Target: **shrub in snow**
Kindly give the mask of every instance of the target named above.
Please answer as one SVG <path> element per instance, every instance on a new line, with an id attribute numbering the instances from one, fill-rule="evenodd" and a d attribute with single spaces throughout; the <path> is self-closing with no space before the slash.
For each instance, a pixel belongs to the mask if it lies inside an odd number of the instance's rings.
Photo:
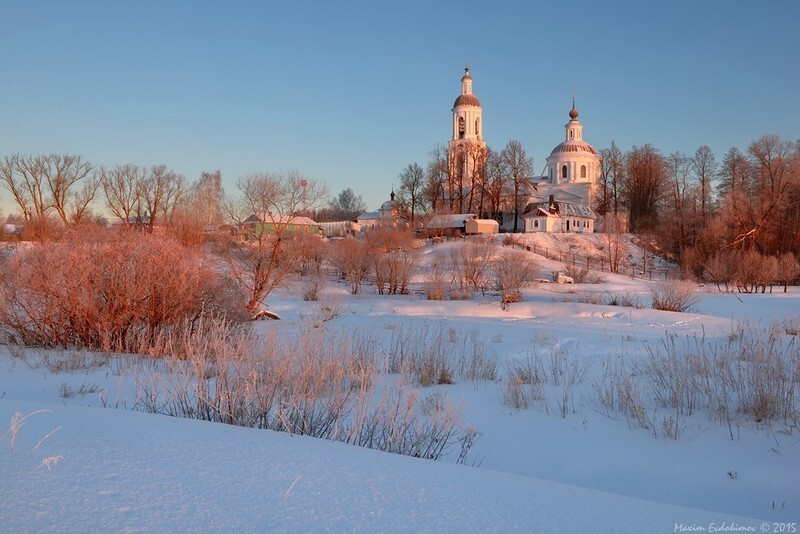
<path id="1" fill-rule="evenodd" d="M 515 409 L 527 409 L 536 401 L 544 401 L 545 395 L 546 373 L 539 358 L 527 358 L 519 360 L 509 360 L 506 365 L 506 374 L 501 385 L 501 395 L 504 404 Z"/>
<path id="2" fill-rule="evenodd" d="M 417 385 L 428 386 L 437 384 L 452 383 L 457 379 L 474 380 L 495 380 L 497 371 L 496 355 L 488 347 L 485 341 L 474 331 L 465 336 L 453 336 L 452 331 L 446 331 L 443 326 L 432 328 L 430 323 L 426 323 L 421 327 L 412 329 L 402 328 L 394 331 L 390 345 L 385 369 L 388 373 L 406 375 Z"/>
<path id="3" fill-rule="evenodd" d="M 677 312 L 686 312 L 699 302 L 700 297 L 696 292 L 695 286 L 692 282 L 678 281 L 671 281 L 652 285 L 649 290 L 652 301 L 652 308 L 657 310 Z"/>
<path id="4" fill-rule="evenodd" d="M 185 361 L 170 360 L 170 373 L 155 372 L 150 376 L 137 378 L 140 402 L 137 408 L 151 412 L 312 436 L 411 456 L 437 460 L 454 448 L 459 448 L 458 461 L 464 462 L 477 437 L 475 430 L 461 426 L 459 413 L 448 403 L 427 403 L 404 381 L 378 387 L 379 380 L 374 341 L 368 338 L 335 335 L 321 330 L 307 330 L 293 337 L 273 331 L 258 339 L 247 330 L 224 331 L 205 321 L 186 338 Z"/>
<path id="5" fill-rule="evenodd" d="M 522 242 L 520 238 L 517 234 L 507 233 L 504 237 L 502 242 L 503 246 L 510 247 L 521 246 Z"/>
<path id="6" fill-rule="evenodd" d="M 496 252 L 496 247 L 490 242 L 477 239 L 452 249 L 449 258 L 453 282 L 463 291 L 469 291 L 484 292 L 489 282 L 491 264 Z"/>
<path id="7" fill-rule="evenodd" d="M 629 307 L 639 309 L 642 307 L 639 297 L 635 292 L 629 291 L 622 293 L 615 293 L 607 292 L 605 302 L 608 305 L 614 306 Z"/>
<path id="8" fill-rule="evenodd" d="M 670 439 L 678 439 L 683 429 L 684 419 L 702 414 L 710 420 L 726 423 L 734 440 L 732 424 L 738 424 L 742 419 L 758 423 L 782 423 L 789 432 L 800 427 L 800 391 L 797 386 L 800 375 L 800 348 L 781 328 L 759 329 L 740 325 L 726 342 L 712 345 L 701 339 L 691 339 L 679 345 L 672 336 L 645 356 L 627 365 L 622 362 L 607 361 L 603 377 L 593 386 L 608 415 L 623 414 L 631 426 L 635 424 Z M 667 409 L 668 416 L 662 418 L 660 425 L 653 425 L 650 414 Z"/>
<path id="9" fill-rule="evenodd" d="M 426 295 L 429 300 L 443 300 L 447 289 L 446 272 L 446 260 L 444 255 L 440 253 L 436 253 L 431 260 L 430 267 L 426 278 L 425 289 Z"/>
<path id="10" fill-rule="evenodd" d="M 388 251 L 374 250 L 373 256 L 372 282 L 378 290 L 379 294 L 407 294 L 410 281 L 416 269 L 418 261 L 418 252 L 413 249 L 393 249 Z"/>
<path id="11" fill-rule="evenodd" d="M 341 277 L 349 282 L 351 287 L 351 294 L 359 294 L 362 283 L 367 279 L 372 268 L 372 258 L 368 244 L 364 241 L 349 237 L 343 240 L 330 242 L 331 249 L 329 252 L 330 261 L 338 270 L 341 274 Z"/>
<path id="12" fill-rule="evenodd" d="M 493 283 L 492 289 L 500 292 L 502 309 L 506 310 L 509 303 L 518 302 L 522 299 L 521 290 L 534 282 L 536 264 L 530 260 L 530 255 L 520 252 L 513 252 L 502 257 L 494 259 L 492 263 Z"/>
<path id="13" fill-rule="evenodd" d="M 42 244 L 21 252 L 5 264 L 0 275 L 0 323 L 10 340 L 28 345 L 89 347 L 113 351 L 145 350 L 168 333 L 169 329 L 205 315 L 218 315 L 237 320 L 242 319 L 243 294 L 228 279 L 202 262 L 197 251 L 186 248 L 171 240 L 139 234 L 122 233 L 105 239 L 77 238 L 55 243 Z"/>

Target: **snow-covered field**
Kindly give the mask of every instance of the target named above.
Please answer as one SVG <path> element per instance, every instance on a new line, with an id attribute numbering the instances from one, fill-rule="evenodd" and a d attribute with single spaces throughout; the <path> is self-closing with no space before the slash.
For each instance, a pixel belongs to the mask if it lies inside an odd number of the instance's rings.
<path id="1" fill-rule="evenodd" d="M 62 373 L 38 363 L 41 355 L 13 356 L 8 347 L 0 348 L 0 471 L 4 491 L 0 503 L 0 531 L 333 531 L 769 532 L 800 528 L 800 435 L 795 427 L 737 417 L 733 426 L 703 415 L 674 418 L 678 439 L 670 439 L 664 425 L 673 415 L 667 408 L 652 406 L 653 429 L 645 429 L 601 407 L 594 385 L 612 362 L 630 362 L 645 358 L 662 343 L 715 345 L 726 341 L 742 322 L 766 330 L 800 315 L 800 290 L 744 296 L 707 291 L 691 313 L 677 313 L 593 303 L 610 294 L 636 295 L 646 307 L 650 282 L 604 273 L 604 283 L 567 285 L 543 284 L 524 290 L 524 300 L 501 311 L 499 297 L 489 294 L 464 301 L 429 301 L 417 292 L 407 296 L 379 296 L 368 286 L 362 295 L 349 295 L 345 284 L 330 281 L 323 294 L 327 306 L 334 302 L 340 312 L 322 327 L 333 332 L 368 331 L 385 343 L 400 331 L 445 327 L 454 343 L 474 334 L 499 361 L 499 378 L 422 388 L 422 395 L 439 394 L 461 408 L 461 420 L 482 433 L 465 467 L 448 458 L 438 463 L 301 436 L 167 417 L 111 408 L 135 404 L 132 390 L 124 387 L 136 366 L 112 360 L 103 366 Z M 585 369 L 586 378 L 574 385 L 565 410 L 561 404 L 563 386 L 547 385 L 543 400 L 518 410 L 503 402 L 502 375 L 509 362 L 538 357 L 547 362 L 556 353 Z M 257 323 L 257 330 L 297 331 L 316 315 L 319 303 L 305 302 L 291 288 L 269 296 L 270 308 L 284 320 Z M 447 242 L 422 248 L 422 270 L 433 253 L 460 245 Z M 543 274 L 563 268 L 560 263 L 538 258 Z M 51 353 L 51 360 L 69 356 Z"/>

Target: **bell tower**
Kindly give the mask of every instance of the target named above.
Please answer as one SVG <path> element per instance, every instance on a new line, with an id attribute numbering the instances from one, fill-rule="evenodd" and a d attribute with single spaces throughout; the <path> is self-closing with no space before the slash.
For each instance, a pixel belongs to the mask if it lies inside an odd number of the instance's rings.
<path id="1" fill-rule="evenodd" d="M 482 129 L 482 108 L 479 100 L 472 92 L 473 79 L 467 66 L 465 72 L 461 79 L 462 86 L 461 93 L 456 99 L 451 110 L 452 114 L 452 137 L 448 144 L 449 174 L 452 180 L 461 188 L 470 187 L 478 172 L 482 171 L 485 160 L 486 144 L 483 138 Z M 463 196 L 461 191 L 450 191 L 451 198 L 459 198 Z M 464 208 L 459 205 L 459 210 Z"/>
<path id="2" fill-rule="evenodd" d="M 462 89 L 461 93 L 455 101 L 452 109 L 453 123 L 452 141 L 466 140 L 475 141 L 482 141 L 482 108 L 478 99 L 472 92 L 473 79 L 469 71 L 469 67 L 465 67 L 465 74 L 461 77 Z"/>

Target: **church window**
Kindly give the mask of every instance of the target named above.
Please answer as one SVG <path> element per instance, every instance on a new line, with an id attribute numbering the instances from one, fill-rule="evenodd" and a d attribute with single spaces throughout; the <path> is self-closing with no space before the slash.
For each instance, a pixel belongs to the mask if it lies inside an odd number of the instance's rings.
<path id="1" fill-rule="evenodd" d="M 574 139 L 574 131 L 572 130 L 569 131 L 569 136 L 570 140 Z"/>
<path id="2" fill-rule="evenodd" d="M 582 178 L 586 178 L 587 176 L 587 169 L 585 165 L 583 165 L 581 166 L 580 177 Z"/>
<path id="3" fill-rule="evenodd" d="M 538 220 L 534 220 L 534 228 L 538 228 L 539 226 L 539 222 Z"/>
<path id="4" fill-rule="evenodd" d="M 465 122 L 463 117 L 459 117 L 458 122 L 458 128 L 459 138 L 464 138 L 465 132 Z"/>
<path id="5" fill-rule="evenodd" d="M 566 179 L 567 177 L 567 167 L 568 166 L 564 165 L 562 167 L 562 178 Z"/>
<path id="6" fill-rule="evenodd" d="M 478 117 L 475 122 L 475 133 L 476 135 L 480 135 L 480 127 L 479 129 L 480 120 Z"/>

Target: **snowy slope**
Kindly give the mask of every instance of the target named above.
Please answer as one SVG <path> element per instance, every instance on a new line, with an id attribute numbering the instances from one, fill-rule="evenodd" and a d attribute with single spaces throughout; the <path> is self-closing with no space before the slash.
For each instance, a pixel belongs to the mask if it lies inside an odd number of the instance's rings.
<path id="1" fill-rule="evenodd" d="M 322 304 L 340 310 L 320 328 L 342 333 L 367 332 L 384 345 L 401 331 L 442 327 L 457 343 L 474 334 L 497 359 L 501 376 L 495 381 L 464 382 L 421 389 L 420 395 L 441 394 L 461 408 L 462 421 L 483 433 L 470 455 L 480 468 L 418 460 L 309 438 L 101 408 L 104 401 L 132 407 L 135 393 L 123 388 L 113 365 L 79 372 L 54 374 L 39 366 L 30 367 L 0 347 L 0 435 L 0 480 L 4 481 L 0 510 L 0 531 L 293 531 L 298 530 L 395 531 L 675 532 L 682 525 L 696 532 L 735 525 L 760 531 L 762 522 L 800 521 L 800 438 L 795 428 L 744 421 L 732 428 L 703 416 L 681 419 L 681 439 L 671 441 L 600 410 L 592 385 L 609 362 L 643 359 L 668 336 L 676 343 L 724 343 L 740 322 L 770 329 L 772 324 L 799 320 L 800 290 L 764 295 L 732 295 L 701 287 L 702 299 L 688 314 L 647 309 L 652 282 L 603 272 L 604 283 L 569 286 L 542 284 L 523 291 L 523 300 L 502 311 L 498 296 L 488 293 L 466 301 L 427 301 L 422 294 L 424 270 L 432 255 L 461 245 L 457 241 L 423 247 L 420 272 L 409 296 L 380 296 L 368 285 L 360 296 L 349 295 L 346 283 L 330 280 L 321 303 L 304 302 L 292 288 L 271 294 L 268 306 L 285 319 L 255 324 L 257 331 L 298 332 L 314 322 Z M 538 355 L 546 360 L 552 352 L 563 352 L 588 369 L 586 381 L 575 386 L 569 412 L 562 418 L 557 412 L 559 388 L 548 385 L 546 401 L 524 410 L 511 409 L 502 402 L 502 371 L 508 362 Z M 629 308 L 596 303 L 609 294 L 635 294 L 644 307 Z M 13 452 L 9 428 L 15 413 L 30 414 L 42 408 L 53 412 L 31 415 L 17 434 Z M 65 386 L 76 392 L 86 384 L 107 392 L 61 397 Z M 532 255 L 544 273 L 561 268 L 562 264 Z M 591 251 L 595 244 L 576 240 L 572 249 Z M 671 415 L 660 408 L 652 414 L 655 422 Z"/>
<path id="2" fill-rule="evenodd" d="M 52 412 L 32 414 L 18 433 L 13 453 L 6 440 L 0 452 L 0 474 L 5 482 L 0 509 L 0 531 L 147 531 L 351 531 L 462 532 L 467 531 L 594 532 L 673 531 L 676 524 L 695 525 L 723 524 L 758 525 L 759 521 L 655 503 L 557 483 L 483 469 L 426 461 L 297 436 L 109 409 L 51 405 L 3 399 L 0 403 L 0 421 L 10 421 L 16 411 L 27 415 L 43 408 Z M 36 449 L 38 440 L 60 427 Z M 59 458 L 49 469 L 42 460 Z"/>

